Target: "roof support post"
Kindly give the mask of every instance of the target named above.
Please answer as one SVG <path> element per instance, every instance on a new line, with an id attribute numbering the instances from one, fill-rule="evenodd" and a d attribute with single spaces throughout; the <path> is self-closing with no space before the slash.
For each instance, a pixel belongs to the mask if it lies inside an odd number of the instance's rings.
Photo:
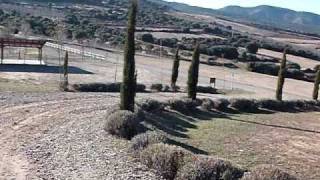
<path id="1" fill-rule="evenodd" d="M 42 47 L 41 47 L 37 49 L 39 50 L 39 54 L 38 52 L 38 58 L 40 62 L 40 66 L 42 63 Z"/>

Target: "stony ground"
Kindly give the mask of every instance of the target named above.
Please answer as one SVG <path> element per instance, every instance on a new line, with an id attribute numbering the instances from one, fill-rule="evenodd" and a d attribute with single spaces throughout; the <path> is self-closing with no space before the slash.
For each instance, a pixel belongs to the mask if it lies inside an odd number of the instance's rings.
<path id="1" fill-rule="evenodd" d="M 109 135 L 103 130 L 104 118 L 107 109 L 113 104 L 117 102 L 118 95 L 112 94 L 90 94 L 68 93 L 0 93 L 0 175 L 0 179 L 161 179 L 152 172 L 129 156 L 127 151 L 128 141 L 116 139 Z"/>

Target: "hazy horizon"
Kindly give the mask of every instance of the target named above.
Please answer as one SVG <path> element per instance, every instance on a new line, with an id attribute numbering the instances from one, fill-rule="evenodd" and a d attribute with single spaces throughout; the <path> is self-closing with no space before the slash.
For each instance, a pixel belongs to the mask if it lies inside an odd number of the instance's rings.
<path id="1" fill-rule="evenodd" d="M 305 1 L 297 0 L 286 1 L 280 0 L 222 0 L 224 1 L 218 0 L 168 0 L 166 1 L 175 2 L 179 2 L 195 6 L 203 7 L 208 8 L 217 9 L 232 5 L 236 5 L 244 7 L 253 7 L 261 5 L 268 5 L 273 6 L 290 9 L 297 11 L 301 11 L 315 13 L 320 15 L 320 11 L 319 0 L 303 0 Z"/>

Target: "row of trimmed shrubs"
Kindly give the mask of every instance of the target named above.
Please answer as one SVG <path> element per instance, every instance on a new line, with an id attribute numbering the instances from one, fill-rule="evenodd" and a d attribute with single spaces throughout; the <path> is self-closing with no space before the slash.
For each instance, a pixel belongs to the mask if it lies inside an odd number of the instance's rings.
<path id="1" fill-rule="evenodd" d="M 168 145 L 169 139 L 164 135 L 155 131 L 148 131 L 142 134 L 138 134 L 141 123 L 144 120 L 146 112 L 162 111 L 167 106 L 172 109 L 179 111 L 183 111 L 192 109 L 198 106 L 207 106 L 207 109 L 215 108 L 222 110 L 229 107 L 241 109 L 254 109 L 257 101 L 253 100 L 237 99 L 230 100 L 222 99 L 214 101 L 208 99 L 193 101 L 191 99 L 183 98 L 181 99 L 174 99 L 167 102 L 161 102 L 150 99 L 144 100 L 137 103 L 135 112 L 123 111 L 119 110 L 119 106 L 113 106 L 107 111 L 108 116 L 106 119 L 105 130 L 111 134 L 121 138 L 131 140 L 131 147 L 132 155 L 148 167 L 153 169 L 162 177 L 169 180 L 200 180 L 204 179 L 223 180 L 234 180 L 241 179 L 249 180 L 262 179 L 285 180 L 294 180 L 295 178 L 284 172 L 276 168 L 263 166 L 256 168 L 249 172 L 227 161 L 213 157 L 201 155 L 196 155 L 186 150 L 176 146 Z M 264 106 L 268 107 L 275 102 L 270 103 L 266 101 L 260 101 Z M 314 103 L 308 102 L 303 102 L 303 107 L 308 104 L 315 105 Z"/>
<path id="2" fill-rule="evenodd" d="M 121 87 L 121 83 L 90 83 L 86 84 L 73 84 L 71 88 L 73 91 L 84 92 L 120 92 Z M 153 84 L 149 87 L 151 91 L 162 92 L 174 92 L 178 91 L 181 87 L 176 86 L 174 90 L 169 86 L 168 85 L 160 84 Z M 198 86 L 198 92 L 201 93 L 213 94 L 217 94 L 217 89 L 214 88 L 210 86 Z M 136 92 L 146 92 L 146 86 L 142 84 L 137 84 L 136 88 Z"/>
<path id="3" fill-rule="evenodd" d="M 271 110 L 276 111 L 305 111 L 320 110 L 320 101 L 305 100 L 283 101 L 279 101 L 268 99 L 263 100 L 245 99 L 229 99 L 231 100 L 223 99 L 212 100 L 210 99 L 196 100 L 192 100 L 188 98 L 182 98 L 180 99 L 171 99 L 166 102 L 161 102 L 154 100 L 150 99 L 144 100 L 140 102 L 136 105 L 135 112 L 125 111 L 119 110 L 119 106 L 111 107 L 108 111 L 105 126 L 105 130 L 111 134 L 123 138 L 130 139 L 140 131 L 138 126 L 144 119 L 144 112 L 152 113 L 161 111 L 168 107 L 173 110 L 180 112 L 190 112 L 196 108 L 201 106 L 205 110 L 212 110 L 227 111 L 230 109 L 236 110 L 242 112 L 255 112 L 261 109 Z"/>
<path id="4" fill-rule="evenodd" d="M 119 82 L 117 83 L 97 83 L 79 84 L 73 84 L 71 88 L 72 88 L 72 90 L 80 92 L 120 92 L 121 87 L 121 83 Z M 136 88 L 136 92 L 145 92 L 146 86 L 142 84 L 137 84 Z"/>
<path id="5" fill-rule="evenodd" d="M 148 167 L 154 169 L 162 177 L 169 180 L 241 180 L 260 180 L 264 179 L 281 180 L 296 180 L 295 177 L 277 168 L 270 165 L 264 165 L 258 166 L 251 171 L 246 170 L 225 160 L 210 156 L 202 155 L 198 155 L 176 146 L 166 144 L 169 140 L 163 135 L 155 131 L 148 131 L 148 132 L 135 136 L 131 141 L 131 148 L 133 156 L 137 158 Z"/>
<path id="6" fill-rule="evenodd" d="M 320 109 L 320 103 L 319 101 L 307 100 L 296 100 L 280 101 L 269 99 L 256 100 L 254 99 L 243 99 L 239 98 L 241 99 L 229 99 L 231 100 L 223 99 L 212 100 L 210 99 L 204 99 L 202 104 L 202 108 L 208 110 L 214 109 L 218 110 L 223 111 L 230 109 L 234 109 L 243 112 L 255 112 L 259 110 L 259 109 L 263 109 L 277 111 L 297 111 L 295 110 L 306 111 L 316 110 Z"/>

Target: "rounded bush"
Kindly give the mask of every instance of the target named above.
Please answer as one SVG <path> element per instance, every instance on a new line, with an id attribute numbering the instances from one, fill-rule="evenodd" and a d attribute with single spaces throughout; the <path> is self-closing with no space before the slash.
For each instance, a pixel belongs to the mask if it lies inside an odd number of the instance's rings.
<path id="1" fill-rule="evenodd" d="M 214 105 L 214 102 L 210 99 L 203 99 L 202 102 L 201 106 L 202 108 L 203 109 L 208 111 L 212 109 L 213 109 Z"/>
<path id="2" fill-rule="evenodd" d="M 273 166 L 269 165 L 263 165 L 255 168 L 250 172 L 245 174 L 242 180 L 297 180 L 297 178 Z"/>
<path id="3" fill-rule="evenodd" d="M 217 89 L 214 88 L 210 86 L 197 86 L 197 91 L 200 93 L 213 94 L 217 94 Z"/>
<path id="4" fill-rule="evenodd" d="M 154 131 L 147 131 L 147 132 L 140 134 L 136 136 L 131 139 L 131 149 L 135 151 L 140 151 L 144 149 L 148 146 L 154 144 L 161 143 L 165 143 L 167 142 L 167 138 L 162 134 L 158 132 Z"/>
<path id="5" fill-rule="evenodd" d="M 164 108 L 164 104 L 158 101 L 151 99 L 145 99 L 143 100 L 139 102 L 138 101 L 138 106 L 143 110 L 149 112 L 157 111 L 165 109 Z"/>
<path id="6" fill-rule="evenodd" d="M 163 85 L 161 84 L 152 84 L 150 88 L 150 89 L 154 91 L 161 92 L 163 88 Z"/>
<path id="7" fill-rule="evenodd" d="M 275 111 L 282 110 L 283 110 L 283 103 L 284 102 L 270 99 L 262 99 L 264 100 L 260 100 L 257 102 L 260 108 L 271 110 L 277 110 Z"/>
<path id="8" fill-rule="evenodd" d="M 219 180 L 223 179 L 224 180 L 233 180 L 240 179 L 243 175 L 244 171 L 238 167 L 234 166 L 229 162 L 219 159 L 208 156 L 204 156 L 200 155 L 202 156 L 196 156 L 191 160 L 193 161 L 186 162 L 184 166 L 178 171 L 176 178 L 176 180 Z"/>
<path id="9" fill-rule="evenodd" d="M 187 98 L 183 98 L 181 99 L 173 99 L 169 100 L 168 104 L 171 109 L 181 112 L 186 112 L 195 108 L 199 103 L 200 102 L 194 101 L 191 99 Z"/>
<path id="10" fill-rule="evenodd" d="M 251 99 L 231 99 L 230 101 L 230 105 L 231 107 L 236 109 L 240 111 L 249 112 L 253 112 L 257 110 L 258 109 L 258 105 L 255 100 Z"/>
<path id="11" fill-rule="evenodd" d="M 230 103 L 229 100 L 225 99 L 216 99 L 218 100 L 214 100 L 213 103 L 213 108 L 217 110 L 223 111 L 227 110 Z"/>
<path id="12" fill-rule="evenodd" d="M 137 128 L 140 121 L 138 117 L 139 116 L 138 113 L 133 113 L 129 111 L 124 111 L 120 110 L 116 112 L 115 112 L 107 117 L 107 118 L 104 129 L 111 134 L 122 138 L 131 139 L 137 132 Z"/>
<path id="13" fill-rule="evenodd" d="M 164 178 L 166 179 L 173 180 L 178 170 L 183 164 L 186 151 L 182 149 L 175 146 L 168 145 L 161 143 L 157 144 L 154 144 L 149 146 L 145 149 L 140 152 L 140 161 L 150 168 L 155 169 L 158 173 L 160 175 Z"/>
<path id="14" fill-rule="evenodd" d="M 247 51 L 252 54 L 256 54 L 257 53 L 259 48 L 259 43 L 258 45 L 255 41 L 254 43 L 248 43 L 246 47 Z"/>

